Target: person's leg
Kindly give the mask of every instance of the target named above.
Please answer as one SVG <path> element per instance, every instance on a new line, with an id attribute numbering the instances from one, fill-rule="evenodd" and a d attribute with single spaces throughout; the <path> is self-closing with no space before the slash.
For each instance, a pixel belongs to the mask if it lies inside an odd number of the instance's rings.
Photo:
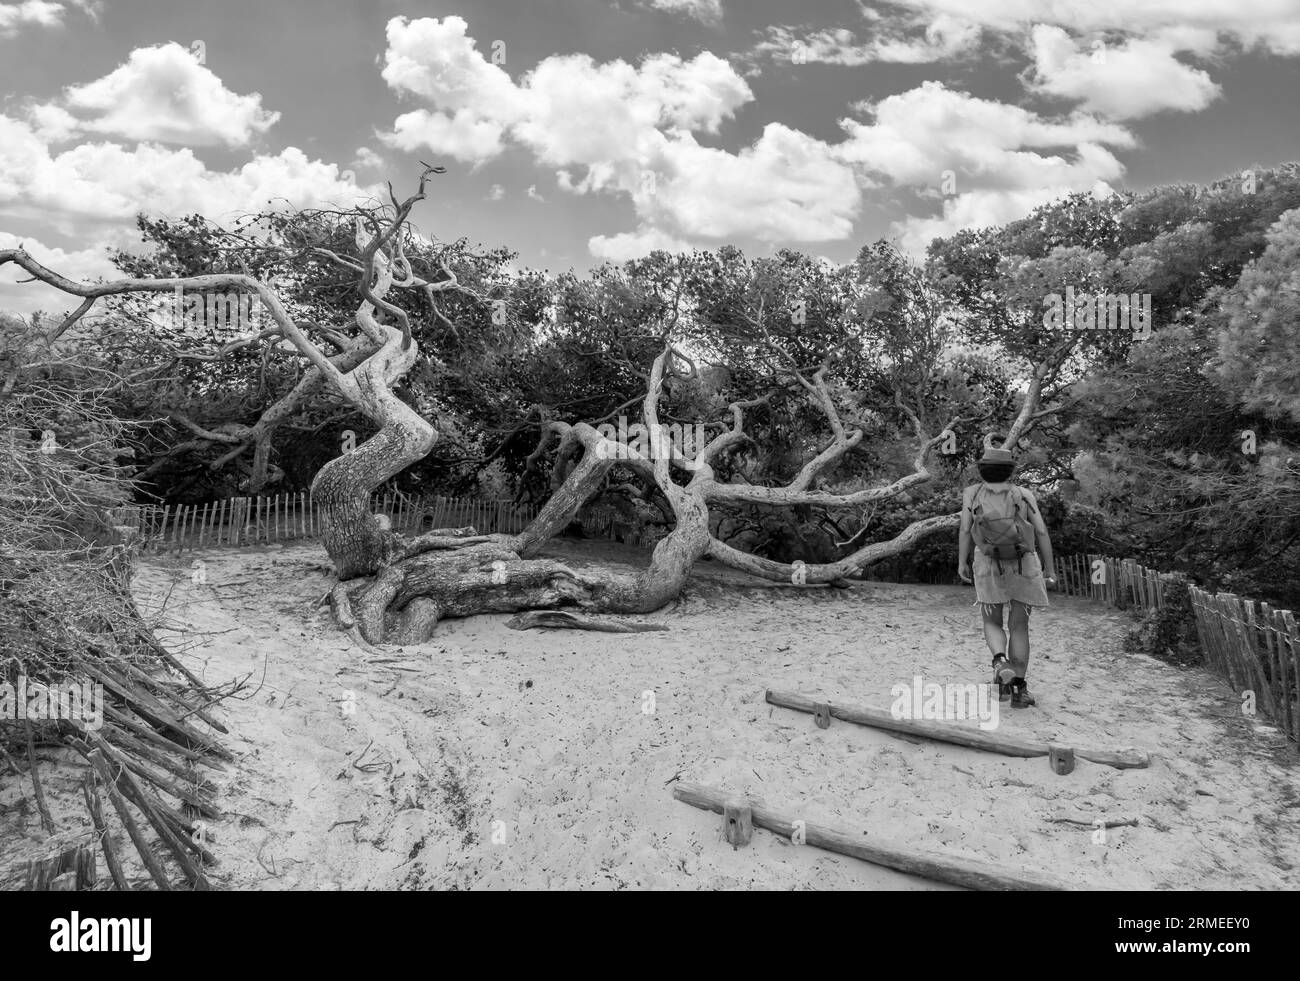
<path id="1" fill-rule="evenodd" d="M 1007 654 L 1018 679 L 1026 676 L 1030 654 L 1029 637 L 1029 626 L 1030 608 L 1020 601 L 1011 600 L 1008 618 L 1008 626 L 1010 634 L 1010 643 Z"/>
<path id="2" fill-rule="evenodd" d="M 1007 637 L 1003 627 L 1003 604 L 997 603 L 981 603 L 984 636 L 992 655 L 1005 655 L 1007 651 Z"/>

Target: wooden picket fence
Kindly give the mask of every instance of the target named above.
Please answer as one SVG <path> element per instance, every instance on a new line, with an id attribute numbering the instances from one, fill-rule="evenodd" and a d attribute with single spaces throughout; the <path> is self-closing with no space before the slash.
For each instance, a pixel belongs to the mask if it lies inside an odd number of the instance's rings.
<path id="1" fill-rule="evenodd" d="M 1198 638 L 1208 665 L 1228 680 L 1233 689 L 1240 693 L 1253 692 L 1256 710 L 1275 724 L 1300 746 L 1300 634 L 1294 613 L 1225 592 L 1213 593 L 1189 584 Z M 1140 565 L 1133 560 L 1094 555 L 1057 556 L 1058 587 L 1068 595 L 1082 596 L 1121 607 L 1135 607 L 1147 612 L 1165 607 L 1165 588 L 1170 576 Z"/>
<path id="2" fill-rule="evenodd" d="M 1241 598 L 1231 593 L 1211 593 L 1192 586 L 1191 599 L 1196 615 L 1199 640 L 1208 662 L 1225 677 L 1238 693 L 1254 692 L 1255 708 L 1274 723 L 1300 745 L 1300 706 L 1297 702 L 1297 683 L 1300 678 L 1300 634 L 1292 611 L 1273 609 L 1269 604 Z"/>
<path id="3" fill-rule="evenodd" d="M 1055 557 L 1058 589 L 1067 595 L 1079 596 L 1121 607 L 1141 609 L 1144 613 L 1165 607 L 1165 584 L 1170 575 L 1143 566 L 1131 559 L 1116 559 L 1105 555 L 1061 555 Z"/>
<path id="4" fill-rule="evenodd" d="M 190 506 L 128 506 L 113 509 L 109 517 L 113 524 L 134 528 L 144 550 L 176 553 L 209 546 L 269 544 L 316 538 L 321 530 L 321 507 L 307 492 L 269 496 L 239 497 Z M 413 535 L 432 528 L 473 526 L 479 533 L 519 533 L 538 515 L 537 505 L 429 496 L 414 496 L 392 492 L 372 498 L 371 511 L 388 516 L 393 530 Z"/>

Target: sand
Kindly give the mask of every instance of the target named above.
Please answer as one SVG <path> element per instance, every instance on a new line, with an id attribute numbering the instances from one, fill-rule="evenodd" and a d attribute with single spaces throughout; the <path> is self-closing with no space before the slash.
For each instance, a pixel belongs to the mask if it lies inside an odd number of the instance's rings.
<path id="1" fill-rule="evenodd" d="M 838 721 L 821 731 L 811 716 L 765 704 L 769 686 L 888 710 L 895 684 L 985 682 L 988 664 L 970 588 L 861 583 L 846 591 L 756 583 L 705 561 L 676 606 L 639 619 L 670 630 L 627 635 L 508 629 L 503 615 L 445 621 L 429 644 L 364 652 L 337 630 L 318 601 L 331 584 L 326 555 L 315 543 L 148 559 L 135 580 L 137 600 L 148 614 L 166 604 L 163 637 L 209 685 L 248 676 L 248 688 L 222 705 L 237 765 L 213 772 L 228 819 L 209 828 L 218 884 L 245 889 L 931 889 L 947 887 L 789 841 L 762 830 L 741 850 L 722 842 L 720 817 L 673 800 L 675 779 L 757 795 L 773 808 L 854 834 L 1043 873 L 1099 889 L 1285 889 L 1300 886 L 1300 805 L 1295 751 L 1275 729 L 1243 716 L 1227 684 L 1203 669 L 1178 669 L 1120 651 L 1129 616 L 1083 599 L 1059 597 L 1033 620 L 1031 680 L 1039 706 L 1000 714 L 999 732 L 1038 739 L 1146 749 L 1154 757 L 1150 769 L 1120 770 L 1082 760 L 1071 775 L 1056 776 L 1045 759 L 1020 759 L 899 737 Z M 645 563 L 647 553 L 607 543 L 557 542 L 550 549 L 572 563 Z M 1087 822 L 1140 816 L 1140 826 L 1108 829 L 1049 821 L 1062 811 Z M 208 583 L 191 582 L 192 559 L 204 560 Z"/>

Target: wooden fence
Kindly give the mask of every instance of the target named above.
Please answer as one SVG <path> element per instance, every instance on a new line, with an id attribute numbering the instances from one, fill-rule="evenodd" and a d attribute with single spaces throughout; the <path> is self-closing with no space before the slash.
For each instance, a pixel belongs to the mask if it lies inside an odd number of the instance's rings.
<path id="1" fill-rule="evenodd" d="M 1191 599 L 1196 615 L 1198 635 L 1208 662 L 1227 678 L 1231 686 L 1239 693 L 1254 692 L 1255 708 L 1275 723 L 1291 738 L 1300 743 L 1300 707 L 1297 703 L 1297 681 L 1300 677 L 1300 635 L 1292 611 L 1272 609 L 1268 604 L 1238 597 L 1230 593 L 1211 593 L 1192 586 Z"/>
<path id="2" fill-rule="evenodd" d="M 267 544 L 315 538 L 321 529 L 321 507 L 308 492 L 293 494 L 233 498 L 193 506 L 127 506 L 113 509 L 109 518 L 114 524 L 134 528 L 144 549 L 178 553 L 206 546 Z M 504 501 L 484 501 L 431 496 L 414 497 L 394 492 L 372 498 L 371 511 L 388 516 L 392 529 L 413 535 L 432 528 L 473 526 L 479 533 L 519 533 L 537 516 L 538 506 Z"/>
<path id="3" fill-rule="evenodd" d="M 1212 593 L 1189 583 L 1189 593 L 1199 641 L 1208 665 L 1222 675 L 1239 694 L 1253 693 L 1254 709 L 1277 725 L 1291 739 L 1300 744 L 1300 634 L 1293 611 L 1274 609 L 1268 604 L 1238 597 L 1230 592 Z M 1137 608 L 1146 613 L 1166 606 L 1166 587 L 1171 576 L 1140 565 L 1133 560 L 1094 555 L 1057 556 L 1058 587 L 1068 595 L 1084 596 L 1120 607 Z"/>
<path id="4" fill-rule="evenodd" d="M 1055 557 L 1058 589 L 1067 595 L 1081 596 L 1123 608 L 1139 608 L 1145 613 L 1165 607 L 1165 585 L 1170 575 L 1143 566 L 1131 559 L 1120 559 L 1099 555 L 1067 555 Z"/>

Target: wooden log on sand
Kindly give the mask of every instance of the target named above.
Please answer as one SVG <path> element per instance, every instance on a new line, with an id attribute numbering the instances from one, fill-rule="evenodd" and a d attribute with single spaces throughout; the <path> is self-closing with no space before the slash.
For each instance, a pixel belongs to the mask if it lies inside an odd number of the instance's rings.
<path id="1" fill-rule="evenodd" d="M 921 737 L 1015 757 L 1032 758 L 1049 756 L 1050 744 L 944 722 L 903 718 L 898 720 L 888 711 L 864 707 L 853 707 L 831 704 L 830 711 L 833 718 L 916 737 Z M 1071 746 L 1074 756 L 1120 769 L 1149 767 L 1151 759 L 1146 752 L 1132 748 L 1108 750 L 1075 746 Z M 767 690 L 766 701 L 771 704 L 813 714 L 819 700 L 802 694 Z"/>
<path id="2" fill-rule="evenodd" d="M 656 624 L 636 624 L 602 620 L 563 611 L 530 611 L 516 615 L 505 623 L 508 628 L 522 630 L 538 628 L 587 630 L 614 633 L 633 633 L 667 631 L 668 626 Z"/>
<path id="3" fill-rule="evenodd" d="M 967 857 L 919 851 L 905 845 L 802 822 L 802 840 L 806 844 L 928 879 L 977 890 L 1012 891 L 1040 890 L 1063 891 L 1072 888 L 1069 884 L 1038 873 L 1017 870 Z M 723 791 L 701 785 L 680 782 L 673 785 L 673 794 L 676 799 L 695 807 L 721 814 L 729 803 L 734 804 L 735 798 Z M 790 839 L 796 832 L 795 818 L 779 813 L 761 802 L 750 800 L 749 805 L 753 826 L 763 828 Z"/>

